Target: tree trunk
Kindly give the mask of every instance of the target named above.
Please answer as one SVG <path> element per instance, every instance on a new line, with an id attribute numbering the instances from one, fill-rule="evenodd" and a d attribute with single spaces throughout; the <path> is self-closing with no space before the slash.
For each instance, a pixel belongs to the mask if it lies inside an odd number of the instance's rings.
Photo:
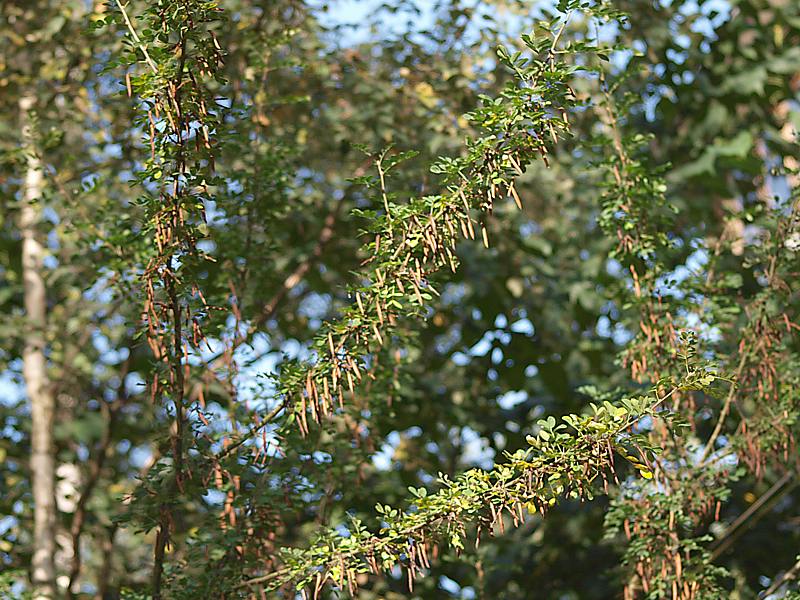
<path id="1" fill-rule="evenodd" d="M 29 113 L 35 106 L 35 96 L 25 95 L 19 101 L 23 141 L 27 156 L 27 163 L 23 186 L 19 226 L 22 238 L 22 263 L 24 287 L 24 303 L 26 314 L 26 334 L 23 355 L 23 373 L 31 411 L 31 481 L 34 503 L 34 526 L 32 566 L 33 600 L 53 600 L 56 596 L 56 574 L 54 562 L 56 523 L 55 486 L 55 451 L 53 439 L 54 399 L 48 378 L 45 352 L 46 312 L 46 294 L 43 273 L 43 248 L 37 237 L 37 228 L 41 219 L 41 198 L 43 187 L 43 175 L 41 162 L 35 151 L 33 129 Z"/>

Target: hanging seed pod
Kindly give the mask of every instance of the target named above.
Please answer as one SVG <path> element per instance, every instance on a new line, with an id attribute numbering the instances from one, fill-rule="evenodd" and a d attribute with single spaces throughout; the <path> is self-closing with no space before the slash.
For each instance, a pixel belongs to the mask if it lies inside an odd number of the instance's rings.
<path id="1" fill-rule="evenodd" d="M 362 380 L 362 376 L 361 371 L 359 367 L 358 362 L 351 358 L 349 358 L 349 366 L 352 372 L 356 377 L 356 378 L 360 383 Z"/>
<path id="2" fill-rule="evenodd" d="M 523 206 L 519 196 L 516 190 L 513 182 L 509 184 L 508 191 L 512 196 L 518 209 L 523 211 Z"/>
<path id="3" fill-rule="evenodd" d="M 551 139 L 552 139 L 554 144 L 558 142 L 558 138 L 556 134 L 555 130 L 552 124 L 552 122 L 548 121 L 548 128 L 551 135 Z"/>
<path id="4" fill-rule="evenodd" d="M 331 398 L 328 381 L 327 377 L 326 377 L 322 379 L 323 385 L 323 395 L 327 400 L 331 400 Z"/>
<path id="5" fill-rule="evenodd" d="M 336 354 L 332 334 L 331 332 L 328 332 L 327 339 L 331 356 L 334 357 Z"/>
<path id="6" fill-rule="evenodd" d="M 331 372 L 332 386 L 335 390 L 338 386 L 341 374 L 341 370 L 338 364 L 335 361 Z"/>
<path id="7" fill-rule="evenodd" d="M 468 231 L 466 219 L 459 219 L 459 224 L 461 228 L 463 237 L 466 239 L 470 238 L 469 229 Z"/>
<path id="8" fill-rule="evenodd" d="M 464 208 L 464 212 L 468 215 L 470 211 L 470 206 L 468 201 L 465 195 L 464 194 L 463 189 L 459 189 L 458 194 L 462 201 Z"/>
<path id="9" fill-rule="evenodd" d="M 303 436 L 307 435 L 309 431 L 308 426 L 306 415 L 308 409 L 304 396 L 301 401 L 301 409 L 299 413 L 299 417 L 298 422 L 300 426 L 301 433 Z"/>
<path id="10" fill-rule="evenodd" d="M 446 212 L 444 217 L 446 226 L 451 239 L 456 236 L 455 235 L 455 231 L 451 220 L 449 215 Z"/>
<path id="11" fill-rule="evenodd" d="M 416 298 L 421 306 L 424 304 L 424 300 L 417 285 L 412 283 L 414 290 Z"/>
<path id="12" fill-rule="evenodd" d="M 377 563 L 375 559 L 374 552 L 370 551 L 367 556 L 367 562 L 371 570 L 374 575 L 378 575 L 380 572 Z"/>
<path id="13" fill-rule="evenodd" d="M 319 422 L 320 420 L 320 416 L 318 413 L 318 409 L 312 398 L 309 398 L 310 408 L 311 408 L 312 418 L 315 422 Z"/>
<path id="14" fill-rule="evenodd" d="M 448 249 L 446 251 L 451 271 L 454 273 L 456 272 L 457 266 L 455 258 L 452 252 Z"/>
<path id="15" fill-rule="evenodd" d="M 476 236 L 475 237 L 475 232 L 473 227 L 471 218 L 467 215 L 466 225 L 467 223 L 468 233 L 468 238 L 472 240 L 474 240 Z"/>
<path id="16" fill-rule="evenodd" d="M 423 538 L 420 544 L 420 553 L 423 563 L 422 563 L 424 568 L 430 569 L 431 565 L 428 557 L 427 548 L 427 544 L 424 538 Z"/>
<path id="17" fill-rule="evenodd" d="M 520 176 L 524 173 L 519 164 L 515 158 L 513 154 L 508 154 L 507 156 L 518 176 Z"/>

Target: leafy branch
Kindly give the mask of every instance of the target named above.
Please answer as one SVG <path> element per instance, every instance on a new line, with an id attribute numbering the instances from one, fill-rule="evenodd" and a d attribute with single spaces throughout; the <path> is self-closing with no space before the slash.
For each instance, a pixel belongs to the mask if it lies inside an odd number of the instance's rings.
<path id="1" fill-rule="evenodd" d="M 440 475 L 441 490 L 431 494 L 424 488 L 409 488 L 413 498 L 405 510 L 379 505 L 375 509 L 384 523 L 377 533 L 371 532 L 355 517 L 347 527 L 348 535 L 344 537 L 335 530 L 324 531 L 310 548 L 284 550 L 282 569 L 245 581 L 240 587 L 262 587 L 273 591 L 293 584 L 304 595 L 310 590 L 315 599 L 327 584 L 355 593 L 359 574 L 379 574 L 399 565 L 406 571 L 410 588 L 418 573 L 430 567 L 430 554 L 433 546 L 445 539 L 457 551 L 464 550 L 467 523 L 472 522 L 477 526 L 476 545 L 483 531 L 503 530 L 506 515 L 516 527 L 526 520 L 525 514 L 545 514 L 562 498 L 593 499 L 595 482 L 600 479 L 607 491 L 609 472 L 616 480 L 615 452 L 632 464 L 645 479 L 652 478 L 653 461 L 659 450 L 635 430 L 644 417 L 659 418 L 671 423 L 671 413 L 660 409 L 661 404 L 678 391 L 708 389 L 719 378 L 713 368 L 693 369 L 679 382 L 661 381 L 646 395 L 623 399 L 615 404 L 605 401 L 598 405 L 591 403 L 589 414 L 564 416 L 560 424 L 553 416 L 538 421 L 538 434 L 526 437 L 530 446 L 507 456 L 507 460 L 490 471 L 472 469 L 453 480 Z M 668 388 L 662 396 L 658 390 Z"/>
<path id="2" fill-rule="evenodd" d="M 170 437 L 172 471 L 165 489 L 153 493 L 152 506 L 158 513 L 151 588 L 155 600 L 162 598 L 162 577 L 167 548 L 175 529 L 173 510 L 174 498 L 191 476 L 187 463 L 191 433 L 188 426 L 188 403 L 186 396 L 189 349 L 197 349 L 204 339 L 203 327 L 210 309 L 199 286 L 198 270 L 211 260 L 198 243 L 206 234 L 205 204 L 210 197 L 209 187 L 220 182 L 214 174 L 215 151 L 224 132 L 225 120 L 212 101 L 210 86 L 216 78 L 223 54 L 212 29 L 221 16 L 217 3 L 209 0 L 191 0 L 151 3 L 138 18 L 143 26 L 138 34 L 124 5 L 118 0 L 116 5 L 134 46 L 118 62 L 128 67 L 139 62 L 139 51 L 148 67 L 146 72 L 126 78 L 128 96 L 137 96 L 139 116 L 135 122 L 145 134 L 151 154 L 135 176 L 143 191 L 137 202 L 146 216 L 143 232 L 151 244 L 145 264 L 128 265 L 138 272 L 144 298 L 142 314 L 143 332 L 155 360 L 150 388 L 152 397 L 173 413 L 174 423 Z"/>
<path id="3" fill-rule="evenodd" d="M 401 202 L 388 190 L 387 176 L 391 170 L 414 153 L 390 155 L 387 151 L 374 156 L 378 177 L 367 176 L 355 179 L 380 195 L 382 210 L 360 211 L 370 224 L 367 231 L 371 239 L 363 248 L 368 257 L 364 262 L 363 283 L 348 290 L 354 302 L 345 308 L 339 318 L 323 325 L 311 346 L 313 360 L 284 364 L 278 387 L 284 403 L 292 408 L 290 418 L 297 421 L 302 432 L 308 432 L 307 412 L 316 421 L 344 406 L 345 394 L 354 394 L 359 382 L 370 375 L 370 357 L 392 340 L 402 319 L 423 317 L 428 303 L 438 294 L 431 279 L 441 270 L 457 268 L 456 246 L 459 240 L 481 238 L 485 247 L 489 246 L 488 220 L 496 203 L 510 197 L 521 210 L 522 202 L 516 187 L 517 179 L 532 162 L 541 159 L 546 165 L 555 145 L 570 132 L 568 112 L 580 104 L 569 83 L 580 68 L 567 62 L 557 47 L 569 17 L 565 17 L 542 27 L 545 34 L 521 36 L 532 57 L 526 58 L 521 53 L 498 49 L 498 59 L 516 75 L 497 98 L 482 97 L 482 106 L 465 116 L 483 136 L 466 141 L 466 154 L 456 158 L 441 158 L 430 169 L 442 177 L 446 192 Z M 600 51 L 596 46 L 580 45 L 570 49 L 570 53 Z M 565 2 L 560 8 L 569 14 L 579 8 L 578 2 Z M 606 9 L 581 6 L 583 10 L 604 18 Z"/>

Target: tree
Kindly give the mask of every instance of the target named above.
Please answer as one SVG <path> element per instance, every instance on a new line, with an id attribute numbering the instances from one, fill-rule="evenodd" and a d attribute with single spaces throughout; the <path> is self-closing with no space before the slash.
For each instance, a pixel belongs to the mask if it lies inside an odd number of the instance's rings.
<path id="1" fill-rule="evenodd" d="M 19 104 L 23 129 L 22 136 L 26 143 L 27 163 L 22 190 L 23 204 L 20 212 L 19 227 L 22 238 L 22 276 L 24 284 L 24 301 L 28 333 L 26 337 L 23 358 L 23 371 L 27 392 L 31 405 L 31 469 L 35 516 L 34 531 L 35 545 L 32 560 L 32 578 L 35 591 L 34 597 L 49 599 L 55 596 L 55 462 L 53 438 L 55 407 L 47 372 L 45 350 L 46 310 L 47 300 L 43 272 L 43 250 L 37 230 L 41 220 L 41 210 L 38 205 L 43 194 L 43 182 L 42 165 L 36 154 L 30 113 L 35 110 L 35 96 L 27 95 L 21 98 Z"/>
<path id="2" fill-rule="evenodd" d="M 8 35 L 11 51 L 39 57 L 34 64 L 16 59 L 4 139 L 4 194 L 26 208 L 25 171 L 41 173 L 48 183 L 37 226 L 47 240 L 41 271 L 50 306 L 43 342 L 15 324 L 38 313 L 24 309 L 20 234 L 6 218 L 2 238 L 7 321 L 3 359 L 6 380 L 17 378 L 25 346 L 49 347 L 37 357 L 58 402 L 52 454 L 63 470 L 54 535 L 37 542 L 28 535 L 36 476 L 25 466 L 29 417 L 18 403 L 2 405 L 3 505 L 9 511 L 0 548 L 12 594 L 21 593 L 36 550 L 51 544 L 60 594 L 164 598 L 325 596 L 526 598 L 534 588 L 544 597 L 711 598 L 793 593 L 798 532 L 793 518 L 797 418 L 794 265 L 797 231 L 794 50 L 800 31 L 792 3 L 747 0 L 731 7 L 702 3 L 559 3 L 556 8 L 513 1 L 388 4 L 371 17 L 397 25 L 351 42 L 342 23 L 326 24 L 326 8 L 300 2 L 161 0 L 151 3 L 3 8 L 10 17 L 59 34 L 33 46 Z M 37 104 L 36 152 L 18 153 L 24 117 L 18 99 L 53 78 L 62 82 L 55 101 Z"/>

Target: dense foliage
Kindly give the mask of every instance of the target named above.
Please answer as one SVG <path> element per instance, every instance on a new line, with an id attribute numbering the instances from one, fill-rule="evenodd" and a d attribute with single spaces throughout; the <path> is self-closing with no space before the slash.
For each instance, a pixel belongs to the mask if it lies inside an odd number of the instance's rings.
<path id="1" fill-rule="evenodd" d="M 3 2 L 0 75 L 0 278 L 0 460 L 0 596 L 24 598 L 559 598 L 800 598 L 800 525 L 797 496 L 800 361 L 797 268 L 800 245 L 800 4 L 785 0 L 439 0 L 428 2 L 261 0 L 46 1 Z"/>

